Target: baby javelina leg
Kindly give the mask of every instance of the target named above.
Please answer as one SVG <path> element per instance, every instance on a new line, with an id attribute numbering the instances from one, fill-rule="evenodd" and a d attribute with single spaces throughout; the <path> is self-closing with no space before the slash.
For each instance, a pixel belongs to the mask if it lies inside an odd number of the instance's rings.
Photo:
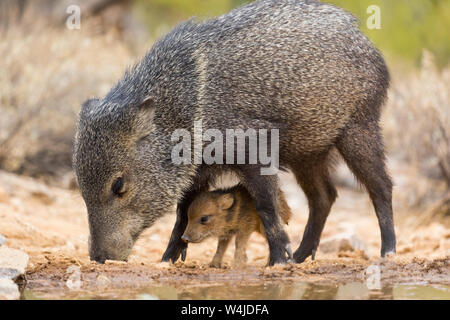
<path id="1" fill-rule="evenodd" d="M 236 235 L 235 242 L 235 249 L 234 262 L 233 266 L 238 268 L 246 265 L 247 261 L 246 249 L 248 241 L 253 230 L 252 231 L 246 230 L 244 228 L 240 228 L 242 229 L 239 229 Z"/>
<path id="2" fill-rule="evenodd" d="M 231 234 L 230 236 L 220 237 L 218 243 L 217 249 L 212 261 L 209 266 L 215 268 L 220 268 L 222 263 L 223 257 L 230 241 L 231 239 Z"/>

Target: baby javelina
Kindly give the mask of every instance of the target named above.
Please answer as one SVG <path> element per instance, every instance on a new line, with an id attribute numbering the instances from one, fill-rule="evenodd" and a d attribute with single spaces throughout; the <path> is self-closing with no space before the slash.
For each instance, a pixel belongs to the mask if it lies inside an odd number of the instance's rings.
<path id="1" fill-rule="evenodd" d="M 265 236 L 264 227 L 258 215 L 254 202 L 246 188 L 240 185 L 230 188 L 200 193 L 193 201 L 188 210 L 188 224 L 182 238 L 186 243 L 199 243 L 210 237 L 218 237 L 218 247 L 210 266 L 220 268 L 224 254 L 231 239 L 235 235 L 235 244 L 234 267 L 242 267 L 247 263 L 246 246 L 251 234 L 255 231 Z M 278 203 L 281 223 L 287 224 L 292 214 L 282 192 L 279 191 Z"/>

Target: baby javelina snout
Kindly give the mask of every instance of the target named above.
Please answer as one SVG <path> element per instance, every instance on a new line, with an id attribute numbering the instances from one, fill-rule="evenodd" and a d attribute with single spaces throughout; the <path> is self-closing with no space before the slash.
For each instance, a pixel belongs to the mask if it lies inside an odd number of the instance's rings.
<path id="1" fill-rule="evenodd" d="M 220 268 L 224 254 L 231 239 L 235 235 L 235 244 L 234 267 L 242 267 L 247 263 L 246 246 L 251 234 L 256 231 L 265 237 L 265 231 L 262 223 L 259 217 L 253 200 L 246 188 L 240 185 L 230 188 L 200 193 L 193 201 L 188 210 L 188 224 L 182 238 L 185 242 L 192 243 L 198 243 L 210 237 L 218 237 L 218 243 L 217 250 L 210 265 L 212 267 Z M 291 211 L 285 200 L 283 193 L 279 191 L 278 203 L 280 215 L 280 222 L 287 224 L 291 216 Z"/>

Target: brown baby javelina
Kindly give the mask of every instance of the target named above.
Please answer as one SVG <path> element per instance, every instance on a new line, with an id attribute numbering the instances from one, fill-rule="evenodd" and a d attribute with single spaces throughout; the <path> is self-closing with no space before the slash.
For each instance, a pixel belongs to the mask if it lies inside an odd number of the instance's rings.
<path id="1" fill-rule="evenodd" d="M 186 243 L 198 243 L 210 237 L 218 237 L 218 248 L 210 265 L 217 268 L 221 267 L 223 257 L 231 238 L 235 235 L 235 245 L 234 266 L 240 267 L 245 265 L 247 261 L 246 246 L 251 234 L 256 231 L 265 237 L 265 230 L 256 209 L 254 201 L 246 188 L 240 184 L 232 188 L 200 193 L 193 201 L 188 210 L 188 224 L 182 238 Z M 282 223 L 287 224 L 292 215 L 289 207 L 282 192 L 279 190 L 278 203 L 280 216 Z"/>

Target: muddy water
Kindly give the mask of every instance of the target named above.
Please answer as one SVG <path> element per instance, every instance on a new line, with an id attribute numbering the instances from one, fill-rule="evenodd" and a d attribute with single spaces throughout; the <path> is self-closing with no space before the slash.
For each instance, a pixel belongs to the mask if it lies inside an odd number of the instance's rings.
<path id="1" fill-rule="evenodd" d="M 173 284 L 155 285 L 138 289 L 120 289 L 85 291 L 73 291 L 63 288 L 47 290 L 43 289 L 24 289 L 22 293 L 22 299 L 137 299 L 141 300 L 192 299 L 246 299 L 257 300 L 261 299 L 274 300 L 278 299 L 291 300 L 306 300 L 325 299 L 329 300 L 352 299 L 439 299 L 450 300 L 450 286 L 446 285 L 412 284 L 399 284 L 375 290 L 369 290 L 365 283 L 354 282 L 345 284 L 317 284 L 301 282 L 266 282 L 249 284 L 229 283 L 214 284 L 197 282 L 191 285 L 184 283 L 180 285 Z"/>

